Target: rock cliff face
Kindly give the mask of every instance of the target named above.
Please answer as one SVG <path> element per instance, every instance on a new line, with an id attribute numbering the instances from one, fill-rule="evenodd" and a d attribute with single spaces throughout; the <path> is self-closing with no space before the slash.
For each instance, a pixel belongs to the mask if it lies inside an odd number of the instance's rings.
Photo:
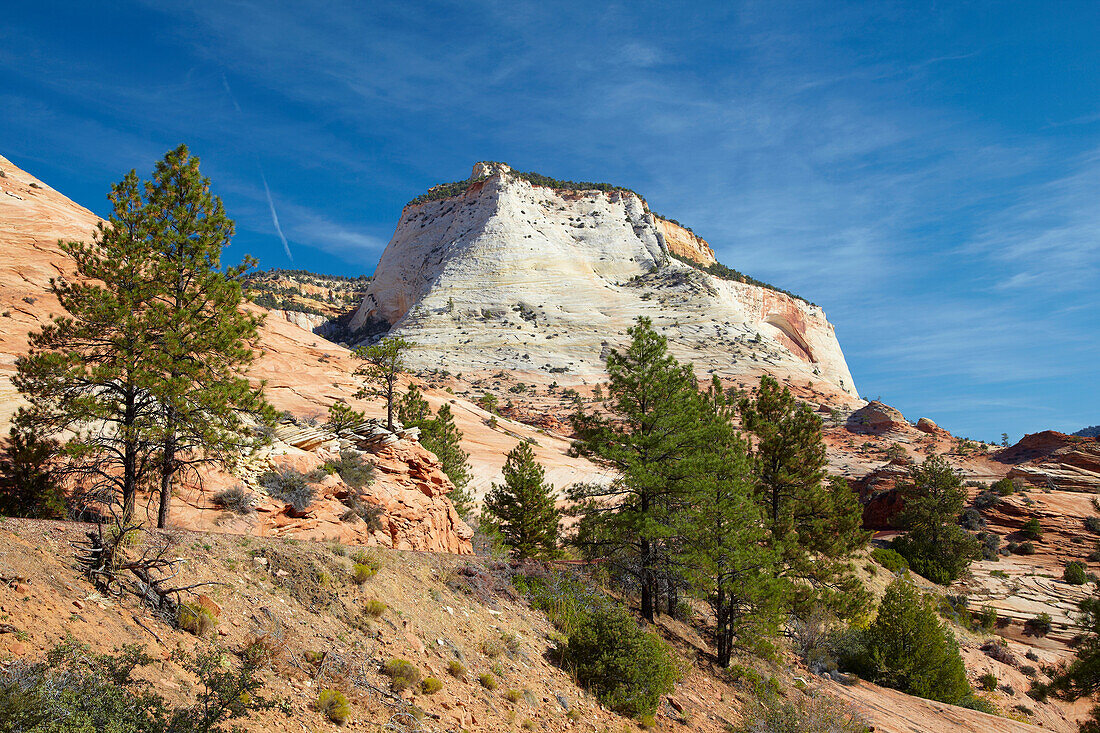
<path id="1" fill-rule="evenodd" d="M 479 163 L 467 185 L 453 195 L 407 205 L 379 264 L 363 302 L 349 324 L 359 340 L 392 330 L 420 346 L 410 358 L 415 367 L 432 368 L 445 362 L 452 371 L 503 369 L 554 372 L 564 382 L 602 374 L 605 350 L 626 344 L 625 331 L 637 316 L 648 316 L 667 335 L 678 358 L 694 362 L 698 375 L 744 376 L 767 372 L 783 379 L 829 385 L 841 399 L 856 400 L 856 390 L 833 329 L 820 307 L 767 288 L 717 278 L 668 256 L 670 251 L 703 263 L 714 262 L 710 247 L 685 229 L 654 217 L 641 197 L 624 190 L 566 190 L 534 185 L 502 164 Z"/>
<path id="2" fill-rule="evenodd" d="M 654 224 L 661 235 L 669 252 L 675 255 L 686 258 L 705 266 L 717 262 L 715 255 L 709 244 L 704 240 L 685 228 L 673 222 L 654 216 Z"/>

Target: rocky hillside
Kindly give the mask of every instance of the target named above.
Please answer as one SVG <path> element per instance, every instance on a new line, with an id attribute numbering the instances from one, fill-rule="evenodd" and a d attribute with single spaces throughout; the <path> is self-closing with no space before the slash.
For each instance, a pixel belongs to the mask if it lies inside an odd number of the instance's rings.
<path id="1" fill-rule="evenodd" d="M 335 476 L 314 483 L 319 500 L 303 512 L 265 496 L 255 480 L 262 472 L 291 466 L 306 472 L 333 458 L 340 446 L 308 430 L 336 399 L 351 399 L 359 387 L 350 376 L 357 363 L 350 352 L 279 316 L 280 312 L 270 312 L 261 330 L 262 351 L 249 376 L 265 383 L 267 399 L 287 416 L 272 447 L 246 459 L 239 475 L 211 473 L 179 493 L 177 520 L 180 526 L 250 534 L 335 539 L 411 549 L 469 552 L 469 528 L 458 518 L 446 495 L 453 488 L 443 475 L 434 456 L 407 438 L 366 451 L 367 461 L 375 464 L 378 478 L 364 499 L 384 510 L 381 529 L 372 531 L 364 522 L 341 521 L 349 491 Z M 71 262 L 58 246 L 58 239 L 89 240 L 98 217 L 0 157 L 0 289 L 0 435 L 5 435 L 21 400 L 11 383 L 16 359 L 28 349 L 28 336 L 61 309 L 48 288 L 51 277 L 71 276 Z M 258 510 L 243 518 L 225 510 L 212 500 L 219 491 L 241 485 L 256 496 Z M 380 412 L 376 403 L 365 401 L 355 404 L 377 416 Z"/>
<path id="2" fill-rule="evenodd" d="M 350 315 L 359 306 L 370 280 L 370 276 L 349 277 L 318 274 L 303 270 L 272 269 L 248 274 L 245 281 L 248 296 L 255 304 L 273 311 L 277 315 L 310 331 L 326 323 Z"/>
<path id="3" fill-rule="evenodd" d="M 315 706 L 320 691 L 331 686 L 345 692 L 351 704 L 346 729 L 437 732 L 526 730 L 586 733 L 639 730 L 637 722 L 611 713 L 550 659 L 558 630 L 517 592 L 509 579 L 518 569 L 498 560 L 387 550 L 363 550 L 350 546 L 179 531 L 150 533 L 134 551 L 162 548 L 183 561 L 189 583 L 208 583 L 199 601 L 216 619 L 210 635 L 232 655 L 259 641 L 268 652 L 260 674 L 264 694 L 284 701 L 283 709 L 258 712 L 239 722 L 248 733 L 276 730 L 339 731 Z M 71 547 L 89 527 L 71 523 L 0 518 L 0 668 L 7 669 L 18 660 L 35 660 L 68 636 L 100 652 L 135 643 L 158 661 L 151 671 L 158 692 L 176 702 L 194 694 L 194 681 L 170 652 L 203 648 L 211 643 L 173 626 L 129 594 L 107 597 L 96 589 L 74 566 Z M 860 681 L 845 686 L 813 674 L 789 653 L 776 663 L 740 656 L 742 676 L 736 679 L 707 662 L 707 642 L 687 625 L 661 616 L 655 628 L 675 649 L 684 675 L 672 694 L 662 698 L 654 721 L 660 731 L 720 733 L 739 723 L 744 705 L 757 694 L 752 678 L 775 680 L 792 700 L 800 698 L 802 688 L 843 700 L 879 733 L 943 732 L 1010 733 L 1041 730 L 1020 721 L 920 699 Z M 430 695 L 416 686 L 395 693 L 381 666 L 389 659 L 403 659 L 442 684 Z M 1047 730 L 1074 731 L 1056 706 L 1030 702 L 1034 720 Z M 961 640 L 974 678 L 991 663 L 978 649 L 978 639 Z M 353 577 L 353 562 L 367 562 L 377 573 L 357 583 Z M 1019 685 L 1009 666 L 996 664 L 998 675 Z"/>
<path id="4" fill-rule="evenodd" d="M 478 163 L 468 181 L 437 188 L 405 207 L 393 236 L 382 255 L 362 304 L 348 325 L 359 340 L 391 330 L 418 344 L 412 363 L 429 369 L 443 363 L 453 372 L 511 370 L 554 375 L 561 383 L 577 383 L 602 373 L 606 349 L 624 344 L 626 330 L 637 316 L 648 316 L 668 336 L 676 356 L 693 362 L 701 377 L 713 372 L 728 377 L 773 373 L 786 381 L 813 382 L 828 389 L 841 403 L 857 400 L 856 389 L 833 328 L 820 307 L 724 268 L 714 269 L 713 253 L 704 241 L 672 222 L 654 217 L 641 197 L 625 189 L 551 181 L 531 174 L 517 174 L 504 164 Z"/>

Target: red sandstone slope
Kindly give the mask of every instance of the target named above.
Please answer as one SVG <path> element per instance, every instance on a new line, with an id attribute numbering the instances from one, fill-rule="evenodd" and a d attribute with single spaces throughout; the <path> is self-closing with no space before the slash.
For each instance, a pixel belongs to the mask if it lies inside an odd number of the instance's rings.
<path id="1" fill-rule="evenodd" d="M 202 486 L 187 487 L 181 492 L 177 520 L 182 526 L 259 534 L 277 534 L 336 539 L 404 548 L 470 552 L 469 530 L 456 514 L 445 494 L 453 488 L 440 471 L 435 457 L 415 443 L 401 440 L 387 455 L 375 454 L 368 458 L 379 467 L 377 482 L 370 489 L 366 498 L 386 508 L 383 532 L 371 533 L 363 526 L 339 522 L 338 501 L 329 495 L 347 490 L 341 484 L 322 488 L 322 499 L 309 508 L 307 515 L 290 522 L 286 507 L 261 502 L 261 511 L 242 519 L 216 508 L 210 501 L 215 492 L 242 479 L 213 473 Z M 61 309 L 48 289 L 50 277 L 71 275 L 71 263 L 58 246 L 58 239 L 88 240 L 99 218 L 0 156 L 0 300 L 0 434 L 5 434 L 20 400 L 11 383 L 16 358 L 27 350 L 27 337 Z M 357 388 L 350 376 L 356 364 L 349 351 L 280 318 L 269 317 L 260 332 L 263 352 L 250 373 L 255 380 L 265 382 L 268 399 L 278 409 L 300 417 L 322 416 L 335 399 L 351 399 Z M 274 451 L 251 460 L 252 475 L 283 459 L 278 454 L 301 454 L 301 460 L 314 468 L 332 453 L 277 445 Z"/>

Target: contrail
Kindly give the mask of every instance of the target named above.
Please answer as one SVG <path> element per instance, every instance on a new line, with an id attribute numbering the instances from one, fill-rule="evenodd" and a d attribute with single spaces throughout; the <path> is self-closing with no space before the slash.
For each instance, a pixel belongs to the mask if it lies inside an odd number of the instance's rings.
<path id="1" fill-rule="evenodd" d="M 261 165 L 257 158 L 257 165 L 259 169 L 271 215 L 274 226 L 284 248 L 284 251 L 290 261 L 293 262 L 293 257 L 289 247 L 287 239 L 282 231 L 268 184 Z M 226 74 L 222 72 L 221 77 L 224 88 L 238 114 L 243 114 L 240 106 L 229 84 Z"/>
<path id="2" fill-rule="evenodd" d="M 226 76 L 224 72 L 221 75 L 223 85 L 233 105 L 238 113 L 242 113 L 241 107 L 240 107 L 235 96 L 231 89 Z"/>
<path id="3" fill-rule="evenodd" d="M 293 258 L 286 238 L 281 228 L 273 201 L 266 178 L 260 166 L 260 173 L 275 229 L 283 245 L 287 257 L 293 262 Z"/>

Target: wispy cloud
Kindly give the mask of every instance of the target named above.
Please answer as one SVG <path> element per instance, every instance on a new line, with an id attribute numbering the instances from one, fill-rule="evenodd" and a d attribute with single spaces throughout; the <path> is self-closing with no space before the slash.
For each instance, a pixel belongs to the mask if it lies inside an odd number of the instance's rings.
<path id="1" fill-rule="evenodd" d="M 287 239 L 282 230 L 268 184 L 265 176 L 261 167 L 260 175 L 263 185 L 264 191 L 269 208 L 273 225 L 278 236 L 282 244 L 286 256 L 293 262 L 293 257 Z"/>

